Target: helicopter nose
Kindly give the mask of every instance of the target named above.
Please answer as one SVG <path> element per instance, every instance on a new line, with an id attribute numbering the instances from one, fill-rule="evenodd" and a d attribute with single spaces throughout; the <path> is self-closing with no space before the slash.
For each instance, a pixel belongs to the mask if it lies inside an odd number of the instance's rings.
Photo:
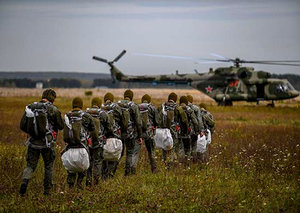
<path id="1" fill-rule="evenodd" d="M 291 93 L 290 94 L 292 98 L 299 96 L 299 92 L 297 90 L 293 90 L 289 92 Z"/>

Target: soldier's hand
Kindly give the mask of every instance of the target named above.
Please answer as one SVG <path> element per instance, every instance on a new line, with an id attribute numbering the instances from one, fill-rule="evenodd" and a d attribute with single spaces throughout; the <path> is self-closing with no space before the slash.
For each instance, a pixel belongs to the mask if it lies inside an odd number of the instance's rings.
<path id="1" fill-rule="evenodd" d="M 143 142 L 142 138 L 138 138 L 138 144 L 141 145 L 142 145 L 142 140 Z"/>

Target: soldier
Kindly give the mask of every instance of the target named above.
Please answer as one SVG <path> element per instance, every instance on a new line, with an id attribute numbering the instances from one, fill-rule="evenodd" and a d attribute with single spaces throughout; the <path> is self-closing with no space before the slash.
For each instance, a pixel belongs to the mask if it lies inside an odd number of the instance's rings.
<path id="1" fill-rule="evenodd" d="M 159 123 L 159 115 L 157 110 L 153 105 L 151 102 L 151 98 L 148 94 L 144 94 L 141 100 L 142 104 L 138 104 L 142 119 L 142 128 L 143 132 L 142 133 L 142 137 L 145 142 L 145 144 L 150 162 L 151 169 L 152 173 L 155 173 L 157 168 L 156 164 L 155 155 L 155 142 L 153 138 L 155 130 Z"/>
<path id="2" fill-rule="evenodd" d="M 184 148 L 185 158 L 188 160 L 190 160 L 191 154 L 191 136 L 193 135 L 197 135 L 199 134 L 199 130 L 198 121 L 193 110 L 193 109 L 188 106 L 188 101 L 187 96 L 181 96 L 180 101 L 180 105 L 183 109 L 188 117 L 189 125 L 188 133 L 186 134 L 185 134 L 182 132 L 181 131 L 180 137 L 182 141 Z"/>
<path id="3" fill-rule="evenodd" d="M 23 180 L 19 191 L 21 195 L 25 195 L 29 181 L 32 177 L 35 170 L 37 166 L 40 155 L 42 155 L 44 162 L 45 173 L 44 176 L 44 195 L 49 195 L 52 186 L 53 176 L 53 168 L 55 156 L 54 142 L 55 142 L 57 137 L 58 131 L 63 129 L 64 125 L 60 112 L 57 106 L 53 105 L 53 103 L 56 98 L 56 92 L 51 89 L 46 89 L 42 95 L 42 99 L 40 102 L 36 102 L 27 106 L 20 123 L 20 128 L 25 132 L 29 134 L 27 155 L 26 158 L 27 164 L 24 170 L 23 175 Z M 29 115 L 32 110 L 41 108 L 39 107 L 46 108 L 45 115 L 47 122 L 43 128 L 46 128 L 47 134 L 41 137 L 28 130 L 33 123 L 33 116 Z M 35 116 L 36 123 L 40 122 L 38 118 Z M 33 126 L 34 129 L 37 126 Z"/>
<path id="4" fill-rule="evenodd" d="M 100 108 L 102 104 L 102 102 L 100 98 L 96 97 L 92 99 L 91 104 L 91 108 L 86 108 L 86 112 L 92 116 L 95 124 L 96 129 L 96 133 L 98 133 L 98 139 L 97 141 L 93 141 L 91 142 L 93 143 L 89 144 L 90 162 L 90 166 L 88 170 L 87 171 L 86 186 L 91 186 L 92 184 L 92 175 L 94 179 L 94 184 L 98 184 L 99 180 L 100 175 L 101 176 L 103 156 L 103 145 L 105 138 L 113 137 L 113 125 L 106 112 Z"/>
<path id="5" fill-rule="evenodd" d="M 164 103 L 160 106 L 158 110 L 160 114 L 161 117 L 160 128 L 166 128 L 170 129 L 173 140 L 173 148 L 170 150 L 163 150 L 163 158 L 167 166 L 168 169 L 169 167 L 171 162 L 176 162 L 178 159 L 183 158 L 183 147 L 182 143 L 178 138 L 180 132 L 183 134 L 187 134 L 188 130 L 188 119 L 185 112 L 183 111 L 182 107 L 177 105 L 176 103 L 177 99 L 177 94 L 173 93 L 170 93 L 168 97 L 168 101 Z"/>
<path id="6" fill-rule="evenodd" d="M 198 106 L 200 106 L 201 115 L 203 119 L 204 130 L 204 134 L 206 138 L 203 143 L 201 147 L 200 152 L 197 153 L 197 160 L 204 163 L 207 162 L 208 159 L 207 154 L 208 156 L 207 149 L 208 151 L 208 146 L 210 143 L 211 142 L 209 138 L 208 140 L 208 136 L 211 137 L 212 133 L 213 134 L 215 127 L 215 121 L 212 114 L 208 111 L 206 109 L 206 105 L 203 103 L 202 103 Z M 206 130 L 209 130 L 211 135 L 210 136 L 208 135 L 208 131 Z"/>
<path id="7" fill-rule="evenodd" d="M 198 122 L 198 133 L 200 133 L 200 136 L 202 136 L 204 132 L 204 127 L 202 119 L 202 117 L 200 109 L 197 105 L 193 104 L 193 96 L 191 95 L 187 95 L 188 102 L 188 106 L 193 110 L 195 115 Z M 191 134 L 191 154 L 194 159 L 196 156 L 196 152 L 197 144 L 198 134 L 197 135 L 195 130 L 194 134 Z"/>
<path id="8" fill-rule="evenodd" d="M 119 105 L 114 103 L 114 94 L 107 92 L 104 97 L 104 102 L 105 102 L 102 106 L 102 110 L 106 111 L 108 114 L 109 118 L 113 125 L 113 133 L 115 138 L 121 139 L 121 135 L 122 115 L 122 111 Z M 117 169 L 120 160 L 116 162 L 108 161 L 103 161 L 102 168 L 102 175 L 103 179 L 106 179 L 110 177 L 113 177 Z M 121 159 L 124 153 L 124 141 L 123 144 L 123 148 L 122 153 L 120 159 Z"/>
<path id="9" fill-rule="evenodd" d="M 136 169 L 140 152 L 142 141 L 141 134 L 142 136 L 142 123 L 139 110 L 137 105 L 132 101 L 134 93 L 129 89 L 124 92 L 124 100 L 118 101 L 118 105 L 122 108 L 122 120 L 123 120 L 121 128 L 121 140 L 125 143 L 126 149 L 125 176 L 136 173 Z"/>
<path id="10" fill-rule="evenodd" d="M 203 124 L 205 129 L 209 129 L 211 133 L 212 134 L 213 134 L 215 129 L 215 121 L 213 115 L 206 109 L 206 105 L 203 103 L 201 103 L 200 106 L 201 113 L 203 120 Z"/>
<path id="11" fill-rule="evenodd" d="M 95 124 L 91 115 L 82 111 L 83 105 L 83 100 L 79 97 L 75 97 L 72 102 L 72 106 L 73 110 L 69 113 L 76 115 L 74 114 L 80 114 L 81 120 L 81 129 L 79 135 L 81 136 L 80 141 L 81 139 L 81 143 L 77 144 L 67 144 L 66 148 L 65 149 L 66 151 L 71 148 L 75 149 L 78 148 L 86 148 L 87 150 L 88 143 L 87 132 L 90 132 L 91 138 L 93 142 L 98 141 L 98 134 L 96 130 Z M 68 171 L 67 170 L 68 175 L 67 176 L 67 183 L 71 189 L 73 187 L 76 181 L 76 176 L 78 176 L 77 179 L 77 184 L 76 184 L 78 188 L 82 189 L 82 182 L 85 176 L 85 172 L 72 173 Z M 64 134 L 65 136 L 65 131 Z"/>

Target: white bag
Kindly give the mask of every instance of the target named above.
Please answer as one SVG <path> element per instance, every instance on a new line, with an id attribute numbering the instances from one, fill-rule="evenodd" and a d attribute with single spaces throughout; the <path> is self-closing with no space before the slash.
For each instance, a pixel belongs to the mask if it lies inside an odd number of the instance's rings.
<path id="1" fill-rule="evenodd" d="M 207 130 L 207 137 L 206 135 L 207 144 L 208 146 L 211 142 L 211 132 L 208 128 Z"/>
<path id="2" fill-rule="evenodd" d="M 156 128 L 156 133 L 154 137 L 155 143 L 157 148 L 167 150 L 171 150 L 173 146 L 173 139 L 171 134 L 170 129 L 164 128 L 158 128 L 157 130 Z"/>
<path id="3" fill-rule="evenodd" d="M 106 141 L 105 145 L 103 147 L 103 156 L 105 161 L 118 161 L 120 159 L 122 151 L 123 145 L 121 140 L 116 138 L 108 138 Z"/>
<path id="4" fill-rule="evenodd" d="M 197 143 L 196 152 L 202 153 L 202 154 L 206 152 L 207 144 L 206 136 L 204 134 L 201 138 L 200 133 L 198 136 Z"/>
<path id="5" fill-rule="evenodd" d="M 86 171 L 89 168 L 90 164 L 89 159 L 89 155 L 86 149 L 84 148 L 71 148 L 64 152 L 61 158 L 63 164 L 66 170 L 70 172 L 71 173 L 77 173 Z"/>

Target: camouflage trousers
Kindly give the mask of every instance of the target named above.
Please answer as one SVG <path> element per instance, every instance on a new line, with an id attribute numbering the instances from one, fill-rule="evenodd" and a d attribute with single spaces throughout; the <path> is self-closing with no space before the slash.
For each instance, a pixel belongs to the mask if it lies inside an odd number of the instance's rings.
<path id="1" fill-rule="evenodd" d="M 67 179 L 67 185 L 68 183 L 69 187 L 73 187 L 74 186 L 76 181 L 76 176 L 77 178 L 77 184 L 76 184 L 78 188 L 82 188 L 82 182 L 85 176 L 85 174 L 86 172 L 75 173 L 71 173 L 67 171 L 68 174 Z"/>
<path id="2" fill-rule="evenodd" d="M 128 139 L 124 139 L 124 141 L 126 148 L 126 153 L 125 172 L 125 176 L 136 173 L 136 170 L 141 149 L 141 145 L 137 143 L 136 139 L 130 139 L 126 138 Z"/>
<path id="3" fill-rule="evenodd" d="M 184 159 L 187 160 L 191 158 L 191 138 L 182 138 L 181 140 L 183 145 L 184 151 Z"/>
<path id="4" fill-rule="evenodd" d="M 102 174 L 102 170 L 103 154 L 103 149 L 102 147 L 99 147 L 95 148 L 89 148 L 90 158 L 90 166 L 87 171 L 87 175 L 86 182 L 87 185 L 91 185 L 92 183 L 92 179 L 94 179 L 94 184 L 98 184 L 99 178 Z"/>
<path id="5" fill-rule="evenodd" d="M 162 150 L 163 159 L 167 166 L 171 165 L 169 164 L 172 163 L 178 163 L 178 161 L 181 161 L 184 157 L 184 152 L 182 140 L 179 139 L 175 137 L 173 137 L 173 148 L 170 150 Z"/>
<path id="6" fill-rule="evenodd" d="M 145 145 L 147 150 L 150 163 L 152 173 L 153 172 L 155 171 L 157 167 L 155 157 L 155 143 L 154 139 L 153 139 L 149 138 L 151 139 L 145 140 Z"/>
<path id="7" fill-rule="evenodd" d="M 102 164 L 102 177 L 103 179 L 112 178 L 116 172 L 117 170 L 117 168 L 124 154 L 125 149 L 125 145 L 124 140 L 126 139 L 122 139 L 122 144 L 123 146 L 120 158 L 119 160 L 114 162 L 112 161 L 103 161 Z"/>
<path id="8" fill-rule="evenodd" d="M 50 190 L 52 186 L 53 176 L 53 168 L 55 157 L 55 150 L 53 146 L 53 148 L 49 148 L 37 149 L 30 146 L 28 146 L 27 154 L 26 158 L 27 164 L 24 170 L 23 175 L 23 179 L 29 180 L 31 179 L 36 168 L 38 164 L 38 161 L 41 154 L 44 162 L 44 188 L 45 192 Z"/>
<path id="9" fill-rule="evenodd" d="M 196 151 L 197 147 L 197 143 L 198 135 L 192 135 L 191 138 L 191 154 L 192 158 L 196 159 L 195 158 L 197 157 L 197 153 Z"/>

